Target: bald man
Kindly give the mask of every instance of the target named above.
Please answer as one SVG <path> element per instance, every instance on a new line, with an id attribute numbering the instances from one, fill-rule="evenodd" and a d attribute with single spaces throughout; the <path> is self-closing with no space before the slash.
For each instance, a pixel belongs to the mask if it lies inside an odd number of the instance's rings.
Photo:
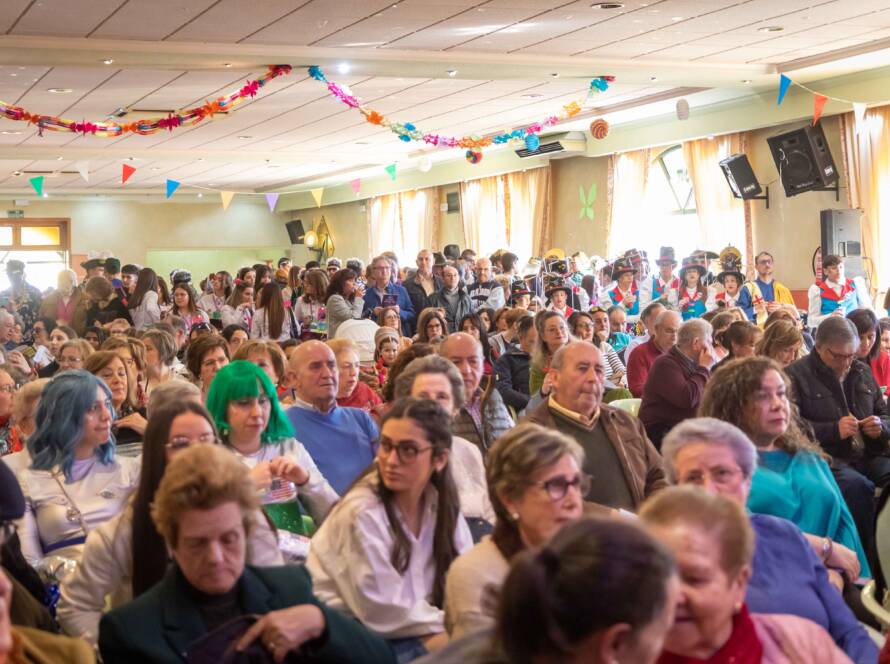
<path id="1" fill-rule="evenodd" d="M 493 279 L 492 262 L 487 258 L 481 258 L 475 261 L 475 269 L 476 281 L 467 289 L 473 303 L 474 311 L 482 307 L 488 307 L 496 311 L 505 306 L 505 295 L 503 287 Z"/>
<path id="2" fill-rule="evenodd" d="M 294 427 L 297 438 L 304 446 L 321 472 L 338 494 L 342 495 L 349 486 L 373 461 L 379 432 L 371 416 L 362 409 L 338 406 L 336 400 L 339 384 L 339 377 L 335 354 L 323 342 L 312 340 L 297 346 L 288 363 L 287 377 L 296 394 L 295 404 L 285 412 Z"/>
<path id="3" fill-rule="evenodd" d="M 602 403 L 605 379 L 605 367 L 602 353 L 590 342 L 577 341 L 568 344 L 554 353 L 547 378 L 553 388 L 547 400 L 529 415 L 528 420 L 572 437 L 585 451 L 583 471 L 593 477 L 592 485 L 584 499 L 608 507 L 634 512 L 646 497 L 667 485 L 661 457 L 647 437 L 646 432 L 640 420 L 624 411 Z"/>
<path id="4" fill-rule="evenodd" d="M 484 456 L 496 439 L 515 425 L 498 391 L 494 389 L 483 388 L 481 384 L 484 370 L 482 345 L 468 333 L 458 332 L 447 337 L 440 345 L 439 354 L 453 363 L 461 374 L 465 386 L 466 402 L 456 416 L 452 433 L 476 444 Z"/>

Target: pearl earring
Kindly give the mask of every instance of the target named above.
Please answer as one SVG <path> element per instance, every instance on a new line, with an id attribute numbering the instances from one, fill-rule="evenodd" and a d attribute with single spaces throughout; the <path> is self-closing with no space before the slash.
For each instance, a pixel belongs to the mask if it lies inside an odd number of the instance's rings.
<path id="1" fill-rule="evenodd" d="M 519 519 L 519 514 L 514 512 L 510 515 L 511 517 L 514 521 L 518 521 Z"/>

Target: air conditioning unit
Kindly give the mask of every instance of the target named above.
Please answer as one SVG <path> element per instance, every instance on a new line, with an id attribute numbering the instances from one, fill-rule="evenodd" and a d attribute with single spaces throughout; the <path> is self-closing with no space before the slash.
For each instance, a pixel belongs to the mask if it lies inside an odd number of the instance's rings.
<path id="1" fill-rule="evenodd" d="M 586 152 L 586 139 L 584 133 L 579 131 L 574 131 L 548 135 L 540 135 L 540 146 L 535 150 L 529 150 L 524 147 L 515 150 L 516 154 L 521 158 L 525 158 L 547 154 L 551 154 L 555 157 L 553 158 Z"/>

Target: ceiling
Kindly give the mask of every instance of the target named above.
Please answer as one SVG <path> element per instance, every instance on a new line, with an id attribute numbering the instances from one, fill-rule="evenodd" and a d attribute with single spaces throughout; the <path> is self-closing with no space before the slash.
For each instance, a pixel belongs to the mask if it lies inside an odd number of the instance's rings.
<path id="1" fill-rule="evenodd" d="M 302 190 L 319 181 L 345 181 L 395 162 L 410 168 L 428 146 L 404 142 L 333 99 L 322 84 L 306 76 L 306 65 L 321 64 L 331 80 L 346 84 L 365 103 L 395 120 L 415 123 L 421 130 L 458 136 L 499 132 L 548 117 L 564 104 L 584 97 L 591 76 L 613 74 L 618 78 L 608 91 L 596 96 L 582 117 L 605 114 L 615 124 L 623 111 L 686 95 L 692 103 L 697 92 L 741 96 L 775 84 L 775 72 L 827 65 L 846 56 L 890 48 L 890 6 L 886 0 L 625 0 L 621 9 L 599 9 L 590 3 L 551 0 L 40 0 L 2 0 L 0 10 L 0 99 L 34 112 L 79 120 L 104 120 L 118 108 L 133 109 L 125 121 L 201 104 L 236 89 L 264 72 L 266 64 L 292 63 L 294 73 L 277 79 L 226 116 L 171 132 L 111 139 L 47 132 L 42 137 L 25 123 L 0 120 L 0 193 L 29 192 L 28 176 L 45 173 L 48 193 L 118 193 L 122 161 L 137 167 L 125 190 L 161 193 L 169 177 L 190 185 L 241 191 Z M 78 175 L 75 161 L 90 163 L 89 184 Z M 435 159 L 454 158 L 453 151 L 431 152 Z"/>

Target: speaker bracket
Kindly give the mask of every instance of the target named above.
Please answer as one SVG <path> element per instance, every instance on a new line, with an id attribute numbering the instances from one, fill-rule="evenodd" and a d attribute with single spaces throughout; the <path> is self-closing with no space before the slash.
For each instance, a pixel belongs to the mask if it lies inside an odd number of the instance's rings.
<path id="1" fill-rule="evenodd" d="M 769 186 L 765 184 L 764 188 L 765 192 L 764 195 L 758 196 L 748 196 L 743 199 L 739 196 L 734 195 L 734 198 L 738 199 L 747 200 L 765 200 L 765 208 L 769 210 Z"/>
<path id="2" fill-rule="evenodd" d="M 832 187 L 822 187 L 813 189 L 810 191 L 819 191 L 834 192 L 836 197 L 836 202 L 839 202 L 840 198 L 839 197 L 839 179 Z"/>

